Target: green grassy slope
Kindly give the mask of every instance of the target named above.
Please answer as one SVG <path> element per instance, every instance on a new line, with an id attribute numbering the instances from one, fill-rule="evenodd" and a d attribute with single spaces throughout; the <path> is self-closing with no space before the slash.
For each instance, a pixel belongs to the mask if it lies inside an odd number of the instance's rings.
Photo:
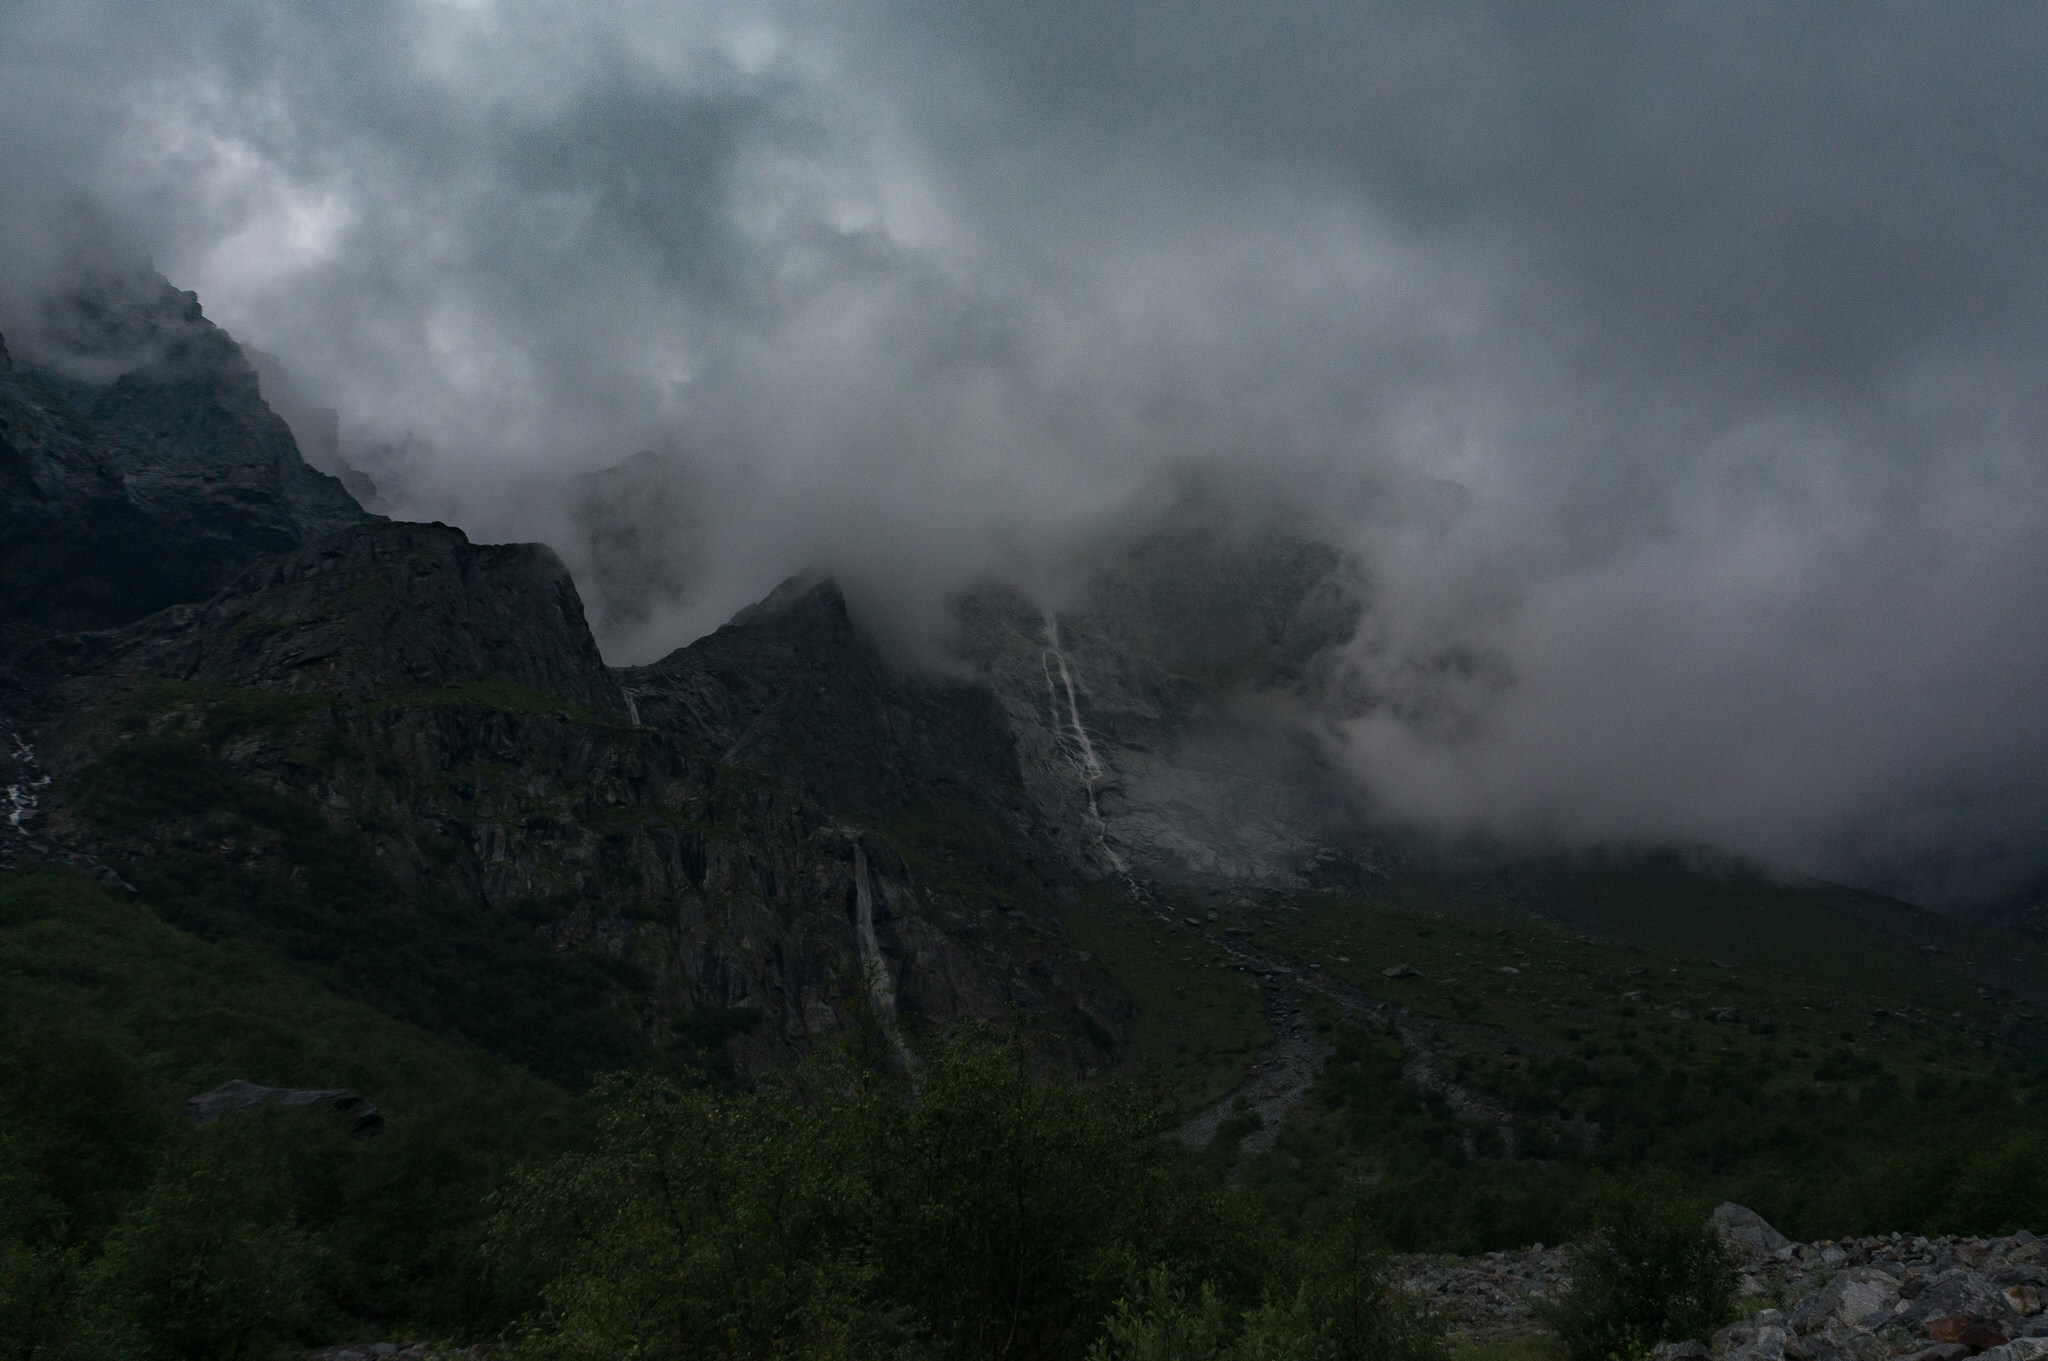
<path id="1" fill-rule="evenodd" d="M 1410 873 L 1371 896 L 1174 894 L 1176 929 L 1149 913 L 1091 903 L 1072 914 L 1074 933 L 1103 941 L 1102 960 L 1140 1002 L 1142 1033 L 1166 1032 L 1199 1016 L 1193 998 L 1254 995 L 1187 926 L 1291 964 L 1312 985 L 1297 990 L 1337 1053 L 1268 1156 L 1221 1159 L 1291 1220 L 1346 1180 L 1382 1185 L 1392 1232 L 1405 1246 L 1473 1250 L 1558 1240 L 1574 1230 L 1579 1199 L 1603 1169 L 1642 1162 L 1667 1164 L 1809 1236 L 1897 1228 L 1987 1230 L 2048 1212 L 2048 1070 L 2039 1051 L 2005 1042 L 2039 1021 L 2031 995 L 1979 985 L 1970 961 L 1988 948 L 1966 928 L 1940 938 L 1973 947 L 1929 953 L 1916 933 L 1899 943 L 1818 894 L 1754 879 L 1699 874 L 1670 863 L 1618 872 L 1600 865 L 1576 880 L 1554 866 L 1515 879 Z M 1458 1081 L 1513 1111 L 1514 1154 L 1491 1127 L 1463 1128 L 1443 1102 L 1404 1079 L 1401 1043 L 1327 1000 L 1334 983 L 1413 1009 Z M 1250 1054 L 1212 1044 L 1203 1083 L 1183 1086 L 1190 1105 L 1245 1075 Z M 1572 924 L 1533 911 L 1568 900 L 1578 907 Z M 1900 911 L 1887 928 L 1941 931 Z M 1398 964 L 1417 976 L 1385 977 Z"/>
<path id="2" fill-rule="evenodd" d="M 184 1125 L 182 1099 L 235 1077 L 280 1087 L 353 1087 L 376 1104 L 388 1120 L 385 1133 L 367 1140 L 342 1140 L 319 1115 L 293 1115 L 257 1142 L 294 1169 L 267 1215 L 290 1228 L 314 1278 L 303 1316 L 314 1337 L 402 1329 L 454 1331 L 503 1316 L 521 1287 L 511 1276 L 488 1277 L 477 1253 L 489 1195 L 513 1165 L 576 1140 L 584 1116 L 568 1094 L 473 1046 L 425 1031 L 336 992 L 311 973 L 248 941 L 209 941 L 167 923 L 139 901 L 70 869 L 18 869 L 0 876 L 0 1168 L 14 1203 L 0 1221 L 0 1248 L 19 1254 L 74 1250 L 84 1271 L 109 1229 L 138 1223 L 152 1201 L 189 1192 L 177 1179 L 224 1150 Z M 208 1210 L 233 1217 L 234 1203 Z"/>
<path id="3" fill-rule="evenodd" d="M 1228 967 L 1222 951 L 1190 927 L 1168 927 L 1131 900 L 1099 891 L 1072 905 L 1064 918 L 1071 939 L 1094 956 L 1138 1006 L 1138 1013 L 1120 1071 L 1128 1078 L 1158 1085 L 1177 1108 L 1190 1111 L 1222 1097 L 1235 1086 L 1272 1033 L 1261 1014 L 1259 987 L 1244 975 Z"/>

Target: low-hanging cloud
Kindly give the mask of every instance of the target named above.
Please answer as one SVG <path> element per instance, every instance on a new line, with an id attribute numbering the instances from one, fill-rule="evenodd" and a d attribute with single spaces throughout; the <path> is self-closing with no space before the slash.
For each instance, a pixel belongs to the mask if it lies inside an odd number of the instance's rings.
<path id="1" fill-rule="evenodd" d="M 1952 902 L 2004 891 L 2048 864 L 2048 331 L 2046 12 L 2019 6 L 1384 5 L 727 3 L 580 7 L 474 0 L 320 7 L 228 0 L 137 6 L 32 0 L 0 10 L 0 149 L 10 297 L 61 258 L 78 203 L 124 226 L 211 314 L 339 411 L 343 444 L 400 514 L 451 519 L 483 537 L 545 537 L 578 563 L 615 661 L 658 656 L 800 567 L 829 565 L 890 629 L 929 635 L 954 591 L 987 570 L 1052 579 L 1075 548 L 1158 511 L 1190 468 L 1303 517 L 1370 566 L 1375 607 L 1346 659 L 1358 680 L 1323 728 L 1385 817 L 1521 838 L 1694 840 Z M 629 505 L 647 512 L 623 530 L 590 523 Z M 588 479 L 644 450 L 632 478 Z"/>

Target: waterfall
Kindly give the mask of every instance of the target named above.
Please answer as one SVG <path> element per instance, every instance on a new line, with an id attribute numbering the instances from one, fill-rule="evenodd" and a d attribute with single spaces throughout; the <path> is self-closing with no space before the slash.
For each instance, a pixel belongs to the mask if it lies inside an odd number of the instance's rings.
<path id="1" fill-rule="evenodd" d="M 1049 610 L 1042 613 L 1047 643 L 1040 660 L 1047 685 L 1052 729 L 1058 749 L 1073 760 L 1085 793 L 1088 812 L 1096 831 L 1097 846 L 1112 869 L 1119 874 L 1128 872 L 1126 862 L 1109 844 L 1106 822 L 1100 814 L 1097 792 L 1109 775 L 1095 748 L 1078 709 L 1078 685 L 1060 642 L 1057 618 Z"/>
<path id="2" fill-rule="evenodd" d="M 906 1067 L 914 1067 L 915 1060 L 897 1028 L 895 988 L 875 932 L 873 888 L 863 846 L 856 840 L 854 848 L 854 865 L 857 938 L 871 1004 L 890 1044 Z"/>

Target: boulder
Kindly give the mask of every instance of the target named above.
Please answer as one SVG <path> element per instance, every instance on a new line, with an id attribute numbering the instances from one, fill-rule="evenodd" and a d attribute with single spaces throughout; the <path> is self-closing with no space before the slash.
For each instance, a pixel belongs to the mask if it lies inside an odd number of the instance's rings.
<path id="1" fill-rule="evenodd" d="M 2032 1337 L 2017 1339 L 2005 1344 L 1991 1347 L 1977 1354 L 1980 1361 L 2041 1361 L 2048 1356 L 2048 1338 Z"/>
<path id="2" fill-rule="evenodd" d="M 1787 1355 L 1786 1344 L 1790 1336 L 1785 1315 L 1777 1309 L 1766 1309 L 1750 1320 L 1731 1325 L 1716 1335 L 1713 1352 L 1727 1361 L 1784 1361 Z"/>
<path id="3" fill-rule="evenodd" d="M 1711 1224 L 1727 1243 L 1754 1256 L 1769 1256 L 1788 1246 L 1789 1241 L 1758 1214 L 1746 1207 L 1727 1201 L 1717 1207 L 1710 1218 Z"/>
<path id="4" fill-rule="evenodd" d="M 1931 1340 L 1939 1342 L 1955 1342 L 1979 1350 L 2003 1345 L 2011 1339 L 2009 1334 L 1996 1320 L 1971 1315 L 1955 1314 L 1928 1319 L 1923 1326 L 1924 1333 Z"/>
<path id="5" fill-rule="evenodd" d="M 307 1090 L 264 1087 L 236 1078 L 208 1092 L 187 1099 L 187 1116 L 195 1126 L 215 1123 L 233 1113 L 268 1105 L 328 1111 L 340 1120 L 349 1134 L 366 1138 L 382 1131 L 385 1121 L 380 1112 L 359 1094 L 345 1089 Z"/>
<path id="6" fill-rule="evenodd" d="M 1786 1339 L 1784 1354 L 1788 1361 L 1863 1361 L 1856 1352 L 1821 1336 L 1801 1337 L 1794 1335 Z"/>
<path id="7" fill-rule="evenodd" d="M 1992 1318 L 2006 1312 L 2006 1300 L 1981 1273 L 1960 1269 L 1950 1269 L 1913 1296 L 1910 1310 L 1901 1315 L 1901 1322 L 1918 1324 L 1925 1333 L 1935 1321 L 1947 1318 Z"/>
<path id="8" fill-rule="evenodd" d="M 1888 1321 L 1899 1298 L 1900 1281 L 1877 1268 L 1857 1267 L 1842 1272 L 1825 1287 L 1802 1300 L 1791 1314 L 1791 1329 L 1801 1336 L 1848 1328 L 1866 1331 Z"/>

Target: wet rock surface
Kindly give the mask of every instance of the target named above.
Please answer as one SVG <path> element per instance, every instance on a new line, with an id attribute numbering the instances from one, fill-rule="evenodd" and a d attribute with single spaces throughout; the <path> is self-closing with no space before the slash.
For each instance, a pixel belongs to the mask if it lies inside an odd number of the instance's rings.
<path id="1" fill-rule="evenodd" d="M 269 1106 L 325 1112 L 335 1118 L 349 1134 L 366 1137 L 380 1133 L 386 1124 L 380 1111 L 358 1093 L 344 1089 L 323 1089 L 317 1090 L 265 1087 L 236 1078 L 208 1092 L 186 1099 L 187 1118 L 195 1125 L 213 1124 L 242 1111 Z"/>

